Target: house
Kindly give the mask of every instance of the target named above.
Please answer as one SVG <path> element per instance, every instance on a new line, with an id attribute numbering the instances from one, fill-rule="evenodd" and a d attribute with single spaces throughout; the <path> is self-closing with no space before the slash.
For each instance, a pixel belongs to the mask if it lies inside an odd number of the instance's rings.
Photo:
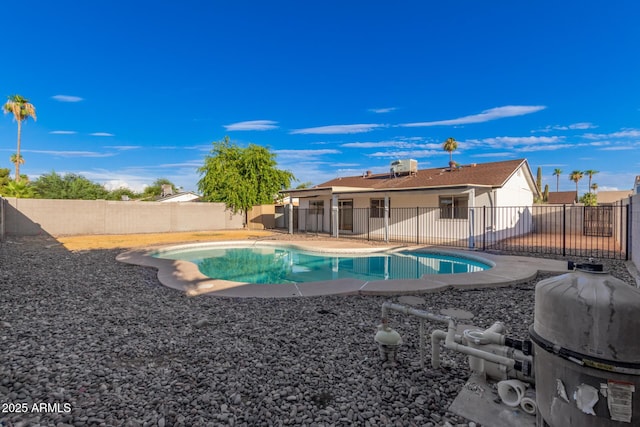
<path id="1" fill-rule="evenodd" d="M 547 200 L 547 204 L 557 204 L 561 205 L 568 204 L 572 204 L 576 203 L 577 199 L 577 195 L 576 191 L 563 191 L 559 192 L 549 192 Z"/>
<path id="2" fill-rule="evenodd" d="M 195 193 L 191 192 L 181 192 L 179 193 L 166 195 L 159 198 L 155 201 L 167 203 L 184 202 L 192 202 L 200 200 L 200 196 Z"/>
<path id="3" fill-rule="evenodd" d="M 597 191 L 597 205 L 607 205 L 617 203 L 631 196 L 633 191 L 627 190 L 623 191 Z M 546 204 L 562 205 L 571 205 L 576 204 L 576 197 L 577 193 L 574 191 L 563 191 L 561 192 L 549 192 L 548 198 Z"/>
<path id="4" fill-rule="evenodd" d="M 383 229 L 386 234 L 413 236 L 426 230 L 425 226 L 420 226 L 421 222 L 428 224 L 430 235 L 449 234 L 453 224 L 461 229 L 460 239 L 472 237 L 481 228 L 496 231 L 514 227 L 523 222 L 529 224 L 534 197 L 540 196 L 526 158 L 514 160 L 486 163 L 476 163 L 454 167 L 443 167 L 418 170 L 416 160 L 405 160 L 392 162 L 390 173 L 374 174 L 368 171 L 359 176 L 339 177 L 311 188 L 285 191 L 291 196 L 299 199 L 297 229 L 330 232 L 336 236 L 340 233 L 360 234 Z M 506 217 L 497 217 L 495 209 L 499 207 L 519 207 Z M 527 232 L 529 225 L 523 225 L 522 232 Z"/>
<path id="5" fill-rule="evenodd" d="M 634 194 L 640 194 L 640 175 L 639 175 L 635 177 L 635 180 L 633 190 Z"/>
<path id="6" fill-rule="evenodd" d="M 611 204 L 621 203 L 624 199 L 627 199 L 633 195 L 633 190 L 625 190 L 621 191 L 597 191 L 597 201 L 598 205 Z"/>

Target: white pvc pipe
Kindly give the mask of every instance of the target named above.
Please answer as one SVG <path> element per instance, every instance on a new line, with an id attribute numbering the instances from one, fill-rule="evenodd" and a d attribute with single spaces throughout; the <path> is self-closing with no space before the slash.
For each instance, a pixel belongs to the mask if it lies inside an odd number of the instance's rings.
<path id="1" fill-rule="evenodd" d="M 520 406 L 524 412 L 531 415 L 535 415 L 537 412 L 537 406 L 535 393 L 530 389 L 525 392 L 525 396 L 521 399 Z"/>
<path id="2" fill-rule="evenodd" d="M 505 357 L 497 355 L 456 343 L 454 339 L 456 328 L 452 321 L 449 326 L 445 341 L 445 347 L 465 354 L 478 357 L 488 361 L 504 365 L 509 369 L 513 369 L 515 365 L 515 360 Z"/>
<path id="3" fill-rule="evenodd" d="M 516 361 L 514 359 L 470 347 L 459 343 L 461 339 L 460 335 L 456 335 L 456 327 L 455 323 L 451 317 L 435 314 L 403 305 L 390 302 L 385 302 L 382 306 L 382 318 L 384 323 L 387 318 L 389 309 L 395 311 L 408 315 L 412 315 L 421 318 L 448 324 L 448 329 L 446 333 L 439 330 L 434 331 L 431 336 L 432 340 L 432 365 L 435 369 L 440 366 L 440 359 L 439 355 L 440 343 L 444 339 L 446 348 L 471 356 L 475 356 L 484 360 L 505 366 L 510 370 L 514 369 Z M 487 339 L 500 341 L 504 342 L 504 337 L 498 333 L 503 330 L 504 326 L 501 322 L 495 322 L 486 332 Z"/>
<path id="4" fill-rule="evenodd" d="M 432 361 L 431 363 L 433 368 L 440 368 L 440 342 L 446 339 L 446 333 L 440 330 L 436 330 L 431 334 L 432 350 Z"/>
<path id="5" fill-rule="evenodd" d="M 522 381 L 516 380 L 507 380 L 505 381 L 500 381 L 497 386 L 498 390 L 498 394 L 503 402 L 508 406 L 512 407 L 516 407 L 520 405 L 522 400 L 525 395 L 526 385 Z"/>
<path id="6" fill-rule="evenodd" d="M 391 310 L 399 312 L 404 314 L 411 315 L 421 318 L 443 323 L 448 323 L 452 321 L 451 317 L 447 316 L 439 315 L 426 311 L 417 309 L 399 304 L 394 303 L 390 302 L 386 302 L 382 304 L 382 318 L 385 319 L 388 317 L 388 311 Z"/>

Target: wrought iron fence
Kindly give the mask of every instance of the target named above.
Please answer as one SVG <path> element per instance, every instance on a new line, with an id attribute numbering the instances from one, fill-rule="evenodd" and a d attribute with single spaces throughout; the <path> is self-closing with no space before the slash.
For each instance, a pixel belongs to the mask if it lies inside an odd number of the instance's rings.
<path id="1" fill-rule="evenodd" d="M 628 259 L 629 249 L 629 206 L 625 202 L 620 204 L 591 207 L 580 205 L 547 205 L 464 208 L 419 207 L 409 208 L 390 208 L 385 216 L 384 208 L 351 208 L 339 210 L 336 219 L 332 221 L 329 209 L 293 209 L 293 233 L 324 233 L 338 237 L 374 241 L 399 242 L 420 245 L 433 245 L 534 254 L 619 259 Z M 338 227 L 337 233 L 333 228 L 336 223 Z M 285 224 L 290 223 L 285 217 Z"/>

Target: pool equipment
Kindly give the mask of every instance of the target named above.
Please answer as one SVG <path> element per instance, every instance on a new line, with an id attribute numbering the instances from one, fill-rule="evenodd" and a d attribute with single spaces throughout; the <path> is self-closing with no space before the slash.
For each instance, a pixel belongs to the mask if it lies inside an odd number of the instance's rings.
<path id="1" fill-rule="evenodd" d="M 640 289 L 633 287 L 603 271 L 603 266 L 591 262 L 577 265 L 569 262 L 571 272 L 541 281 L 535 287 L 535 318 L 529 332 L 531 340 L 515 340 L 506 336 L 504 324 L 497 322 L 485 330 L 470 328 L 459 330 L 453 318 L 386 301 L 382 306 L 382 325 L 389 331 L 389 313 L 393 311 L 418 318 L 420 322 L 420 359 L 424 367 L 425 321 L 447 324 L 447 330 L 434 330 L 431 334 L 432 353 L 431 364 L 433 368 L 439 368 L 441 347 L 468 355 L 468 362 L 475 378 L 497 380 L 496 388 L 501 401 L 513 410 L 521 410 L 532 417 L 538 427 L 604 427 L 640 425 L 640 397 L 635 394 L 640 385 Z"/>
<path id="2" fill-rule="evenodd" d="M 496 323 L 486 330 L 465 330 L 462 335 L 456 333 L 457 329 L 454 319 L 449 316 L 445 316 L 403 305 L 385 301 L 382 306 L 382 325 L 390 329 L 388 325 L 389 311 L 395 311 L 406 315 L 410 315 L 420 319 L 420 357 L 422 366 L 424 367 L 426 333 L 425 321 L 429 320 L 435 322 L 447 324 L 447 331 L 437 330 L 433 331 L 431 335 L 432 350 L 431 364 L 434 369 L 440 367 L 440 345 L 443 341 L 445 348 L 468 355 L 470 368 L 475 372 L 483 376 L 501 380 L 505 379 L 514 378 L 532 382 L 532 357 L 521 350 L 530 348 L 521 341 L 509 338 L 502 334 L 504 327 L 501 323 Z"/>
<path id="3" fill-rule="evenodd" d="M 380 355 L 382 360 L 391 364 L 395 364 L 396 360 L 396 353 L 398 348 L 402 343 L 402 339 L 399 333 L 391 328 L 384 322 L 378 326 L 378 331 L 374 338 L 379 347 Z"/>
<path id="4" fill-rule="evenodd" d="M 537 284 L 535 292 L 535 319 L 529 333 L 534 344 L 537 400 L 538 410 L 544 424 L 554 427 L 577 426 L 584 427 L 597 426 L 601 427 L 637 425 L 640 421 L 640 397 L 635 393 L 640 386 L 640 290 L 602 271 L 602 265 L 588 263 L 576 266 L 576 271 L 541 281 Z"/>
<path id="5" fill-rule="evenodd" d="M 497 383 L 498 394 L 502 401 L 504 403 L 508 406 L 515 407 L 520 406 L 521 402 L 524 397 L 527 385 L 521 381 L 517 380 L 504 380 Z"/>

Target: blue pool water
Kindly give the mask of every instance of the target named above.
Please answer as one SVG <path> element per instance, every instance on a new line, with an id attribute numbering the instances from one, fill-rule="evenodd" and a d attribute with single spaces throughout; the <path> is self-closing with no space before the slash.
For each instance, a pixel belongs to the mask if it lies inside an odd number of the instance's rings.
<path id="1" fill-rule="evenodd" d="M 198 250 L 178 250 L 159 253 L 154 256 L 161 258 L 189 261 L 197 265 L 201 273 L 208 277 L 239 282 L 263 284 L 297 283 L 344 279 L 355 279 L 367 281 L 397 279 L 416 279 L 428 274 L 470 273 L 490 269 L 490 265 L 470 259 L 432 253 L 420 253 L 410 252 L 360 255 L 315 253 L 288 248 L 266 247 L 237 248 L 227 247 L 218 247 Z"/>

